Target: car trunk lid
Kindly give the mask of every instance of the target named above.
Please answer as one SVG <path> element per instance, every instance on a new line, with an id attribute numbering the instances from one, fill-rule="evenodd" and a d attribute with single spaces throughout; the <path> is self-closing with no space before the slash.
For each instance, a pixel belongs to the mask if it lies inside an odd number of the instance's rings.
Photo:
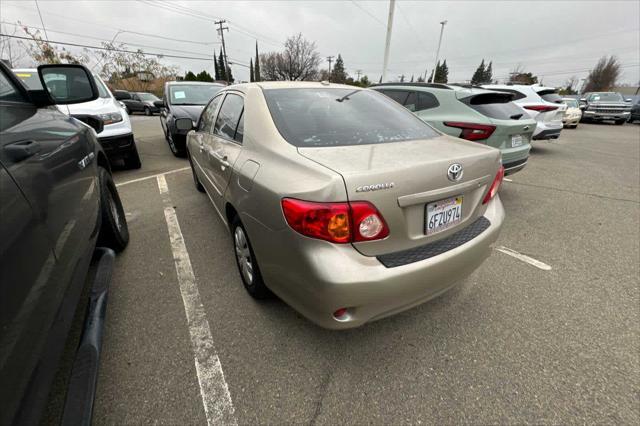
<path id="1" fill-rule="evenodd" d="M 374 256 L 412 248 L 443 238 L 466 226 L 483 213 L 482 198 L 493 180 L 500 164 L 500 151 L 475 143 L 461 140 L 447 136 L 441 136 L 434 138 L 390 143 L 313 148 L 297 148 L 300 154 L 340 174 L 344 181 L 349 201 L 369 201 L 377 208 L 389 226 L 390 234 L 386 239 L 354 243 L 354 247 L 364 255 Z M 457 222 L 435 233 L 427 235 L 426 231 L 427 205 L 442 200 L 457 202 L 461 197 L 461 216 Z M 460 164 L 464 170 L 460 181 L 449 181 L 447 170 L 453 164 Z"/>

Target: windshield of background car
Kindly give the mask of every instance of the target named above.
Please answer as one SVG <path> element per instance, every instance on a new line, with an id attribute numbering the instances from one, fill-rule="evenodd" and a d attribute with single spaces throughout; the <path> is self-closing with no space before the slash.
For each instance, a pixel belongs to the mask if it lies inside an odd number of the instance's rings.
<path id="1" fill-rule="evenodd" d="M 170 104 L 175 105 L 206 105 L 221 88 L 221 86 L 197 85 L 190 85 L 186 84 L 184 85 L 171 85 L 169 88 L 170 98 Z"/>
<path id="2" fill-rule="evenodd" d="M 140 100 L 145 101 L 155 101 L 160 99 L 153 94 L 149 93 L 138 93 Z"/>
<path id="3" fill-rule="evenodd" d="M 400 105 L 383 95 L 374 91 L 331 88 L 301 88 L 299 89 L 265 89 L 264 93 L 271 115 L 281 135 L 292 145 L 300 147 L 320 147 L 388 143 L 437 137 L 438 133 Z"/>
<path id="4" fill-rule="evenodd" d="M 33 90 L 42 90 L 42 86 L 37 72 L 15 71 L 15 75 L 26 85 L 28 89 Z"/>
<path id="5" fill-rule="evenodd" d="M 588 101 L 593 102 L 622 102 L 624 101 L 622 96 L 618 93 L 598 93 L 590 95 Z"/>
<path id="6" fill-rule="evenodd" d="M 563 100 L 564 105 L 565 104 L 569 107 L 574 108 L 578 108 L 579 106 L 579 105 L 577 101 L 578 100 L 567 99 Z"/>

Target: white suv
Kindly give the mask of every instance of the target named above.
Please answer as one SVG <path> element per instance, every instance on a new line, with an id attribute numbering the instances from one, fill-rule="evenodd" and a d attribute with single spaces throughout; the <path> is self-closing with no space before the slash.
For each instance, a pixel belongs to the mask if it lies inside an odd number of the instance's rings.
<path id="1" fill-rule="evenodd" d="M 93 76 L 99 92 L 99 98 L 89 102 L 71 105 L 59 105 L 58 109 L 65 114 L 74 115 L 92 115 L 100 117 L 104 124 L 103 131 L 97 135 L 98 140 L 111 162 L 116 159 L 122 159 L 126 168 L 140 168 L 141 164 L 133 134 L 130 120 L 128 115 L 120 103 L 113 96 L 107 87 L 98 75 L 94 73 Z M 42 90 L 42 86 L 36 69 L 13 69 L 14 74 L 31 90 Z"/>
<path id="2" fill-rule="evenodd" d="M 484 88 L 511 93 L 514 95 L 513 102 L 522 107 L 532 118 L 536 120 L 536 128 L 533 134 L 532 140 L 556 139 L 559 137 L 563 126 L 562 120 L 567 106 L 561 103 L 563 99 L 556 93 L 556 89 L 537 85 L 483 85 Z"/>

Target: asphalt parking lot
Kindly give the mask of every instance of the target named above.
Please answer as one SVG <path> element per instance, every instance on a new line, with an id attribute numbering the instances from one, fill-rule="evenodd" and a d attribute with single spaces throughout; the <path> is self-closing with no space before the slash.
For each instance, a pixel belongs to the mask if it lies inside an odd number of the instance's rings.
<path id="1" fill-rule="evenodd" d="M 94 424 L 201 424 L 213 419 L 244 424 L 328 424 L 353 423 L 398 424 L 640 423 L 640 207 L 640 125 L 581 124 L 576 130 L 564 130 L 559 141 L 535 143 L 528 166 L 503 184 L 500 194 L 508 215 L 498 245 L 487 262 L 456 289 L 413 310 L 353 330 L 338 332 L 317 328 L 278 299 L 258 303 L 245 294 L 234 262 L 230 237 L 206 196 L 195 190 L 186 160 L 173 158 L 163 137 L 158 117 L 133 116 L 132 121 L 143 165 L 141 170 L 114 173 L 130 224 L 131 242 L 126 251 L 118 257 L 111 286 L 94 416 Z M 176 271 L 175 235 L 168 229 L 166 207 L 174 211 L 194 277 L 195 293 L 185 293 Z M 199 339 L 206 343 L 211 362 L 220 374 L 206 378 L 196 369 Z M 201 328 L 203 318 L 210 331 L 209 337 L 192 335 Z M 201 391 L 215 399 L 205 413 Z"/>

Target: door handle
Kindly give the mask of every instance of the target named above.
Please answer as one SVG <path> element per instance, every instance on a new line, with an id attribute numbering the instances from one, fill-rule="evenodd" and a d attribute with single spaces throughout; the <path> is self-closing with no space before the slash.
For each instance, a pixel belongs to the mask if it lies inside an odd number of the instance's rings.
<path id="1" fill-rule="evenodd" d="M 199 147 L 200 153 L 204 152 L 204 143 L 201 141 L 200 140 Z"/>
<path id="2" fill-rule="evenodd" d="M 219 160 L 221 164 L 221 168 L 224 170 L 225 167 L 230 167 L 230 163 L 226 160 L 228 160 L 228 156 L 226 155 L 221 155 L 214 151 L 214 152 L 211 153 Z"/>
<path id="3" fill-rule="evenodd" d="M 6 146 L 5 145 L 4 149 L 7 155 L 16 162 L 24 160 L 32 156 L 41 151 L 42 147 L 37 141 L 31 140 L 14 143 Z"/>

